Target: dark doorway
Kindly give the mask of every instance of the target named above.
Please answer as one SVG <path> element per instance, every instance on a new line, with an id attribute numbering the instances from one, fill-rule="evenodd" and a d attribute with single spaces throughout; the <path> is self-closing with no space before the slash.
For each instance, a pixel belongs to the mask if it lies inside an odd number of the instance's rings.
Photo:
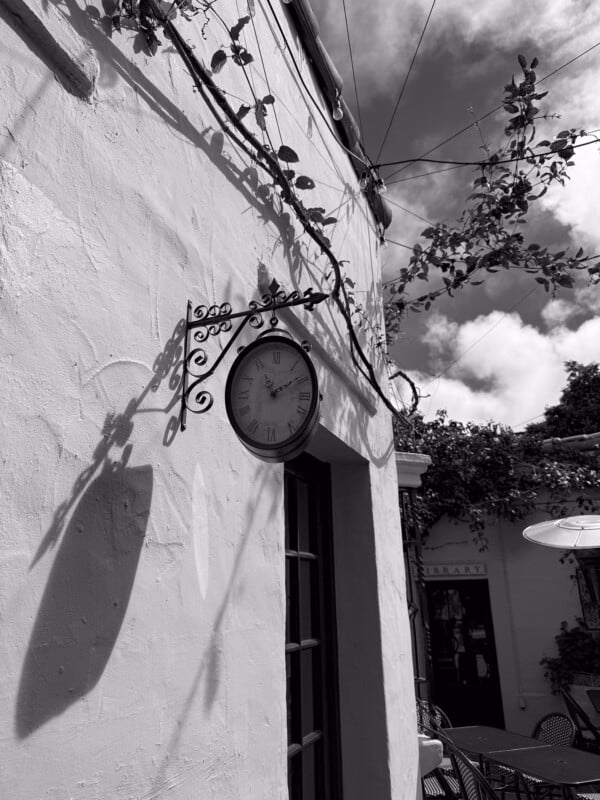
<path id="1" fill-rule="evenodd" d="M 332 538 L 330 473 L 328 465 L 305 455 L 288 463 L 285 470 L 285 495 L 286 525 L 285 538 L 287 611 L 286 626 L 287 720 L 288 730 L 288 784 L 290 800 L 341 800 L 338 696 Z"/>
<path id="2" fill-rule="evenodd" d="M 446 712 L 454 725 L 485 724 L 504 728 L 504 723 L 495 644 L 487 580 L 472 580 L 427 581 L 427 599 L 431 639 L 432 671 L 432 700 Z"/>

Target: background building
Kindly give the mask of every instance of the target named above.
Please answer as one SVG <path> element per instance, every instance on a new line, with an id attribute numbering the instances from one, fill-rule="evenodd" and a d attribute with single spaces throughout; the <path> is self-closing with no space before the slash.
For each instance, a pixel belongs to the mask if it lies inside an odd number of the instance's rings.
<path id="1" fill-rule="evenodd" d="M 552 710 L 565 710 L 561 697 L 554 694 L 541 660 L 558 656 L 555 640 L 563 621 L 573 628 L 579 619 L 592 634 L 600 629 L 597 601 L 591 595 L 579 562 L 557 549 L 536 546 L 522 537 L 524 527 L 548 519 L 549 498 L 539 495 L 539 511 L 521 520 L 485 519 L 485 550 L 467 523 L 445 518 L 434 525 L 422 543 L 414 531 L 411 540 L 410 506 L 408 502 L 403 528 L 408 539 L 407 556 L 411 574 L 410 582 L 414 605 L 413 630 L 419 675 L 429 681 L 423 688 L 448 714 L 453 724 L 491 724 L 529 735 L 538 719 Z M 543 450 L 564 452 L 597 448 L 598 434 L 547 440 Z M 583 690 L 575 687 L 573 693 L 595 723 L 600 719 Z M 580 513 L 576 496 L 566 502 L 564 515 L 554 511 L 553 518 Z M 598 502 L 598 487 L 590 486 L 587 496 L 591 502 Z M 597 582 L 598 566 L 596 559 L 590 574 Z M 594 672 L 594 665 L 589 662 L 586 671 Z"/>

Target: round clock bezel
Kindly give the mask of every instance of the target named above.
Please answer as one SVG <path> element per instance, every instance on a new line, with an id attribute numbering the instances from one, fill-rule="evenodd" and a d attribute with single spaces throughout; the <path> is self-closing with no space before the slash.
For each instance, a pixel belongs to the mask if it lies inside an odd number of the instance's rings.
<path id="1" fill-rule="evenodd" d="M 293 339 L 281 333 L 270 332 L 264 334 L 243 348 L 234 361 L 229 371 L 225 388 L 225 403 L 228 419 L 236 435 L 247 449 L 259 458 L 266 461 L 279 462 L 290 460 L 304 451 L 316 429 L 319 418 L 320 399 L 318 377 L 313 362 L 305 349 Z M 232 396 L 232 388 L 241 365 L 258 349 L 269 343 L 283 347 L 292 348 L 303 360 L 307 367 L 312 387 L 312 396 L 306 416 L 296 431 L 287 438 L 273 444 L 259 442 L 250 435 L 238 423 L 233 409 Z"/>

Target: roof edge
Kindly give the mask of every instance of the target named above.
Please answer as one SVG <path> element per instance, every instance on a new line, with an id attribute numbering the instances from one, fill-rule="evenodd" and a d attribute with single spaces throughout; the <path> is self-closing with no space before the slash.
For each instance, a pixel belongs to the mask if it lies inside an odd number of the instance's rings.
<path id="1" fill-rule="evenodd" d="M 375 218 L 384 230 L 390 225 L 392 218 L 391 208 L 381 196 L 372 169 L 364 165 L 371 163 L 361 141 L 360 130 L 347 104 L 341 94 L 343 85 L 343 81 L 323 43 L 319 35 L 319 24 L 308 0 L 293 0 L 284 4 L 295 26 L 302 44 L 309 57 L 310 62 L 314 70 L 317 81 L 326 101 L 330 104 L 330 108 L 339 105 L 343 113 L 341 120 L 331 120 L 342 142 L 347 151 L 353 167 L 360 180 L 366 173 L 370 176 L 364 189 L 365 196 Z"/>

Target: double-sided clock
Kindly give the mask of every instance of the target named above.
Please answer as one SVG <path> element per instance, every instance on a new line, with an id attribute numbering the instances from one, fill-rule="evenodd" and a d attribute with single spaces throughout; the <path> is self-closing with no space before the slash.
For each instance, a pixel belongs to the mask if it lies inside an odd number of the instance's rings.
<path id="1" fill-rule="evenodd" d="M 262 460 L 280 462 L 292 459 L 305 449 L 318 423 L 320 398 L 316 371 L 309 356 L 303 347 L 287 336 L 273 332 L 264 334 L 242 350 L 234 361 L 228 376 L 225 393 L 226 409 L 231 425 L 244 446 Z"/>

